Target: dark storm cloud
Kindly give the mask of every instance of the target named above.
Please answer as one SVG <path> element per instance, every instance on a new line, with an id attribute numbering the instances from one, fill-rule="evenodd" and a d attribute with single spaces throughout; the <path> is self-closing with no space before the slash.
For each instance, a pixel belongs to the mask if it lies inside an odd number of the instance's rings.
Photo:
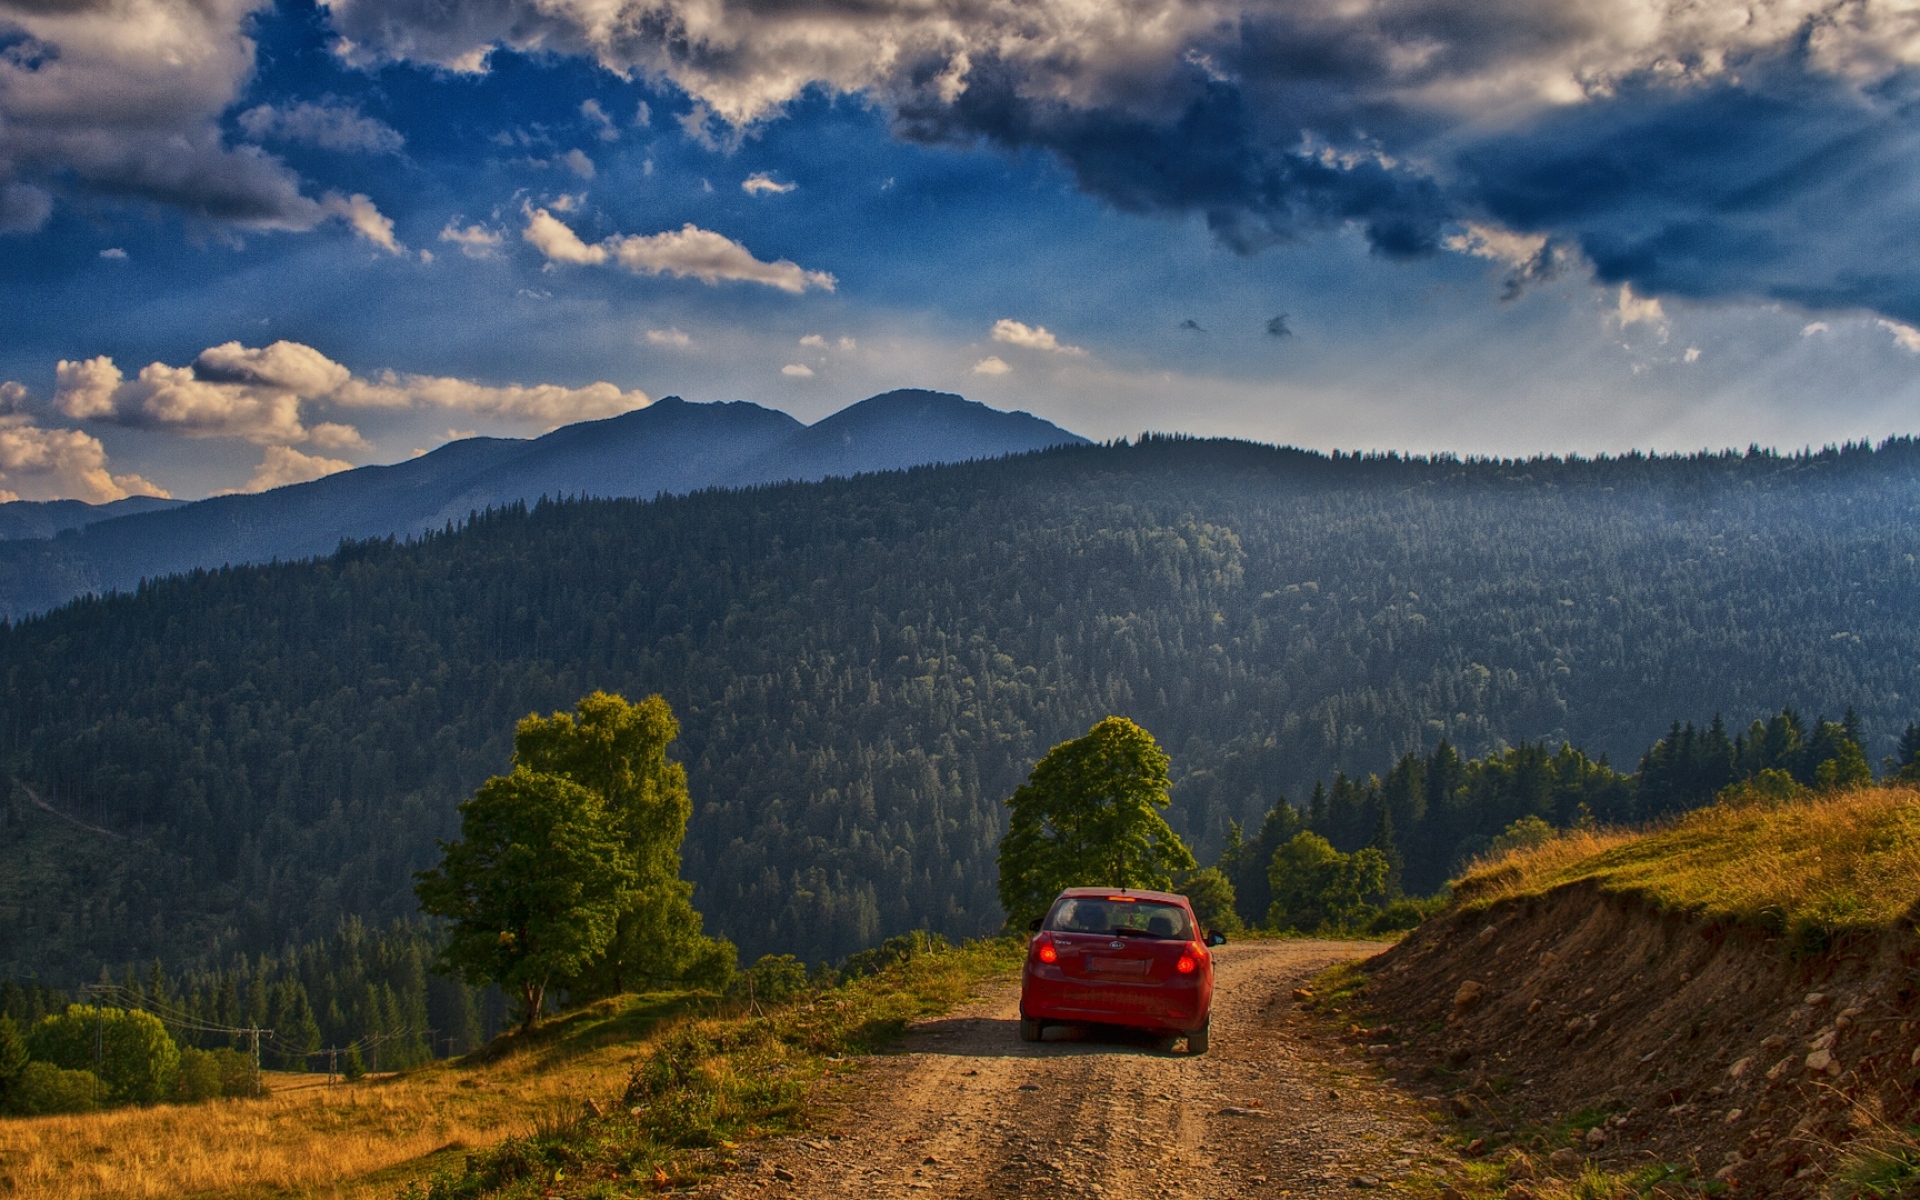
<path id="1" fill-rule="evenodd" d="M 1676 94 L 1642 83 L 1603 103 L 1563 112 L 1520 133 L 1474 147 L 1460 157 L 1463 199 L 1511 228 L 1559 235 L 1575 242 L 1603 281 L 1630 283 L 1637 292 L 1707 299 L 1734 297 L 1783 301 L 1812 308 L 1867 308 L 1909 323 L 1920 322 L 1920 256 L 1913 241 L 1920 228 L 1920 79 L 1905 71 L 1870 89 L 1854 88 L 1788 60 L 1750 66 L 1739 81 Z"/>
<path id="2" fill-rule="evenodd" d="M 1194 80 L 1176 113 L 1142 117 L 1116 105 L 1093 109 L 1033 101 L 1020 92 L 1024 77 L 1011 63 L 974 63 L 966 90 L 949 104 L 915 95 L 900 106 L 898 128 L 917 140 L 951 141 L 982 137 L 1007 148 L 1043 148 L 1071 168 L 1080 186 L 1126 212 L 1200 212 L 1217 238 L 1244 254 L 1351 222 L 1361 225 L 1374 250 L 1392 258 L 1416 257 L 1436 250 L 1448 212 L 1445 198 L 1433 179 L 1391 168 L 1372 153 L 1349 157 L 1272 144 L 1270 129 L 1240 86 L 1204 78 Z"/>
<path id="3" fill-rule="evenodd" d="M 1431 254 L 1467 222 L 1547 236 L 1553 250 L 1512 266 L 1509 294 L 1560 269 L 1576 245 L 1606 282 L 1632 283 L 1641 294 L 1780 299 L 1815 307 L 1868 308 L 1912 320 L 1920 284 L 1920 258 L 1905 248 L 1916 223 L 1913 13 L 1900 3 L 1710 0 L 1675 7 L 1629 0 L 1372 0 L 1336 7 L 1306 0 L 1157 0 L 1104 8 L 1055 0 L 723 0 L 479 0 L 334 0 L 334 18 L 357 52 L 480 70 L 492 44 L 589 55 L 608 67 L 673 82 L 693 100 L 700 129 L 710 117 L 739 127 L 770 118 L 808 86 L 868 95 L 887 107 L 908 139 L 1042 149 L 1058 157 L 1086 191 L 1127 212 L 1200 215 L 1223 243 L 1242 253 L 1350 225 L 1390 259 Z"/>

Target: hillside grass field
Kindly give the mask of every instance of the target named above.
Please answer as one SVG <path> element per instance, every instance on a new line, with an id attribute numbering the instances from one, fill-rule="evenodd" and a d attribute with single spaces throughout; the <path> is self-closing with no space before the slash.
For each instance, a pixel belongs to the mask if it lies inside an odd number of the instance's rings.
<path id="1" fill-rule="evenodd" d="M 617 997 L 565 1015 L 528 1037 L 504 1036 L 486 1053 L 356 1082 L 327 1085 L 325 1076 L 268 1072 L 268 1098 L 219 1100 L 197 1105 L 165 1105 L 78 1115 L 0 1119 L 0 1193 L 47 1200 L 205 1196 L 392 1196 L 411 1178 L 459 1161 L 462 1154 L 578 1111 L 586 1100 L 619 1094 L 636 1051 L 663 1022 L 717 1006 L 716 998 L 697 994 L 661 993 Z"/>
<path id="2" fill-rule="evenodd" d="M 1455 885 L 1456 901 L 1470 910 L 1486 909 L 1504 901 L 1542 895 L 1567 884 L 1591 880 L 1603 893 L 1638 896 L 1663 910 L 1746 923 L 1791 936 L 1796 944 L 1815 949 L 1833 936 L 1888 928 L 1911 913 L 1920 898 L 1920 791 L 1906 785 L 1888 785 L 1774 803 L 1718 804 L 1642 831 L 1618 830 L 1571 830 L 1538 846 L 1475 864 Z"/>
<path id="3" fill-rule="evenodd" d="M 915 1018 L 942 1011 L 967 998 L 983 980 L 1018 967 L 1019 945 L 1002 939 L 923 954 L 769 1014 L 704 993 L 656 993 L 609 998 L 556 1018 L 529 1035 L 507 1034 L 476 1054 L 352 1084 L 326 1085 L 323 1076 L 269 1074 L 269 1098 L 128 1109 L 73 1116 L 0 1119 L 0 1195 L 46 1200 L 98 1200 L 394 1197 L 412 1186 L 461 1189 L 459 1194 L 544 1193 L 553 1180 L 500 1170 L 501 1144 L 514 1164 L 567 1158 L 572 1176 L 604 1174 L 572 1162 L 585 1152 L 620 1161 L 625 1175 L 644 1159 L 644 1177 L 688 1148 L 629 1136 L 588 1113 L 588 1101 L 630 1123 L 623 1099 L 638 1067 L 660 1058 L 663 1044 L 688 1073 L 654 1099 L 681 1114 L 700 1108 L 710 1119 L 681 1128 L 684 1142 L 703 1147 L 804 1122 L 804 1089 L 842 1054 L 878 1046 Z M 746 1075 L 727 1064 L 743 1048 L 763 1050 L 773 1046 L 783 1087 L 743 1104 L 725 1085 Z M 710 1104 L 714 1081 L 733 1103 Z M 682 1062 L 687 1046 L 704 1048 L 698 1062 Z"/>

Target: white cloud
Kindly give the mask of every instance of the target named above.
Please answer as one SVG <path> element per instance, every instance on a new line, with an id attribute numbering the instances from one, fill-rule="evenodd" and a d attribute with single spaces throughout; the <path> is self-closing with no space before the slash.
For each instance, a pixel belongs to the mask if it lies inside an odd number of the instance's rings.
<path id="1" fill-rule="evenodd" d="M 781 372 L 784 376 L 799 378 L 810 378 L 816 373 L 808 366 L 796 363 L 783 366 Z"/>
<path id="2" fill-rule="evenodd" d="M 636 274 L 663 275 L 694 278 L 713 286 L 723 280 L 759 283 L 798 295 L 813 287 L 833 292 L 837 281 L 830 273 L 805 270 L 787 259 L 769 263 L 757 259 L 743 245 L 717 233 L 686 224 L 679 230 L 650 235 L 614 235 L 595 245 L 585 244 L 576 233 L 544 208 L 530 208 L 523 237 L 551 261 L 597 266 L 612 261 Z"/>
<path id="3" fill-rule="evenodd" d="M 1055 335 L 1042 326 L 1029 326 L 1022 322 L 1008 318 L 1002 318 L 995 323 L 991 331 L 991 338 L 995 341 L 1025 348 L 1077 356 L 1087 354 L 1084 349 L 1059 342 Z"/>
<path id="4" fill-rule="evenodd" d="M 741 186 L 743 191 L 750 195 L 773 194 L 784 194 L 794 191 L 798 185 L 790 182 L 784 183 L 775 181 L 767 172 L 756 172 L 743 181 Z"/>
<path id="5" fill-rule="evenodd" d="M 1690 364 L 1697 362 L 1701 356 L 1701 350 L 1697 347 L 1688 347 L 1684 353 L 1683 358 L 1684 362 Z"/>
<path id="6" fill-rule="evenodd" d="M 26 409 L 30 394 L 25 386 L 15 381 L 0 382 L 0 417 L 21 412 Z"/>
<path id="7" fill-rule="evenodd" d="M 1886 319 L 1878 319 L 1875 324 L 1891 333 L 1896 344 L 1910 353 L 1920 354 L 1920 330 L 1910 325 Z"/>
<path id="8" fill-rule="evenodd" d="M 528 223 L 523 232 L 523 239 L 536 248 L 550 261 L 589 265 L 598 265 L 606 262 L 610 254 L 604 246 L 590 246 L 584 243 L 571 228 L 552 216 L 545 208 L 528 210 Z"/>
<path id="9" fill-rule="evenodd" d="M 381 214 L 368 196 L 358 193 L 344 198 L 337 193 L 329 193 L 323 201 L 323 206 L 328 213 L 339 217 L 347 222 L 358 236 L 392 255 L 404 255 L 407 251 L 394 237 L 393 221 Z"/>
<path id="10" fill-rule="evenodd" d="M 25 403 L 26 391 L 20 384 L 10 382 L 0 385 L 0 399 L 9 405 L 6 415 L 0 417 L 0 501 L 77 499 L 92 503 L 104 503 L 134 495 L 168 496 L 168 492 L 137 474 L 112 474 L 104 447 L 97 437 L 76 430 L 43 428 L 17 408 Z"/>
<path id="11" fill-rule="evenodd" d="M 404 148 L 403 136 L 382 121 L 363 115 L 356 106 L 328 100 L 320 103 L 304 102 L 288 107 L 260 105 L 240 113 L 236 120 L 248 137 L 256 141 L 278 140 L 307 144 L 334 151 L 398 155 Z"/>
<path id="12" fill-rule="evenodd" d="M 594 179 L 598 171 L 592 160 L 581 149 L 575 148 L 568 151 L 558 159 L 559 163 L 581 179 L 588 180 Z"/>
<path id="13" fill-rule="evenodd" d="M 1617 299 L 1616 318 L 1623 329 L 1636 324 L 1648 324 L 1663 332 L 1667 326 L 1667 319 L 1658 297 L 1644 298 L 1635 296 L 1630 284 L 1622 284 Z"/>
<path id="14" fill-rule="evenodd" d="M 483 259 L 492 257 L 504 242 L 504 234 L 475 223 L 459 229 L 456 219 L 448 222 L 439 235 L 440 241 L 458 244 L 462 254 L 470 258 Z"/>
<path id="15" fill-rule="evenodd" d="M 1831 325 L 1824 321 L 1814 321 L 1803 326 L 1800 334 L 1804 337 L 1811 337 L 1816 335 L 1828 333 Z"/>
<path id="16" fill-rule="evenodd" d="M 691 339 L 688 334 L 676 328 L 670 328 L 663 330 L 653 329 L 647 330 L 645 335 L 648 342 L 655 345 L 683 348 L 690 346 Z"/>
<path id="17" fill-rule="evenodd" d="M 857 340 L 850 336 L 842 336 L 837 339 L 837 345 L 840 350 L 851 352 L 857 348 Z"/>
<path id="18" fill-rule="evenodd" d="M 798 344 L 807 347 L 824 349 L 827 345 L 826 339 L 820 334 L 809 334 L 800 338 Z"/>
<path id="19" fill-rule="evenodd" d="M 100 251 L 100 257 L 107 260 L 122 261 L 128 258 L 127 252 L 123 249 L 118 247 L 110 247 Z"/>
<path id="20" fill-rule="evenodd" d="M 1514 267 L 1524 267 L 1539 260 L 1548 245 L 1548 238 L 1542 234 L 1523 234 L 1492 226 L 1468 223 L 1463 232 L 1447 237 L 1443 243 L 1449 250 L 1499 262 Z"/>
<path id="21" fill-rule="evenodd" d="M 989 376 L 1007 375 L 1012 369 L 1009 364 L 997 356 L 988 356 L 975 363 L 971 369 L 974 374 Z"/>
<path id="22" fill-rule="evenodd" d="M 236 490 L 241 493 L 257 493 L 275 488 L 307 482 L 353 468 L 353 464 L 342 460 L 304 454 L 287 446 L 267 446 L 262 461 L 246 484 Z"/>
<path id="23" fill-rule="evenodd" d="M 620 133 L 611 117 L 596 100 L 590 98 L 582 102 L 579 112 L 595 127 L 597 137 L 605 143 L 619 140 Z"/>
<path id="24" fill-rule="evenodd" d="M 323 418 L 363 409 L 439 410 L 494 417 L 547 427 L 614 415 L 650 404 L 648 395 L 603 382 L 576 388 L 557 385 L 489 385 L 455 378 L 381 372 L 363 379 L 309 346 L 281 340 L 257 349 L 232 342 L 209 348 L 184 368 L 152 362 L 129 381 L 107 356 L 57 363 L 54 409 L 71 418 L 171 432 L 191 437 L 236 439 L 266 445 L 312 444 L 331 450 L 365 449 L 369 446 L 351 423 Z"/>
<path id="25" fill-rule="evenodd" d="M 652 113 L 650 105 L 643 99 L 638 104 L 634 120 L 634 126 L 642 128 L 650 127 L 652 122 Z"/>

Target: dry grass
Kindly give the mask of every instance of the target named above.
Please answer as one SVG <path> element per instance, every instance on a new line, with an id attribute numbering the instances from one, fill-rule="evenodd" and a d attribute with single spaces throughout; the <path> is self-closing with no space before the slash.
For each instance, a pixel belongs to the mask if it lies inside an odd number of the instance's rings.
<path id="1" fill-rule="evenodd" d="M 191 1106 L 163 1106 L 86 1115 L 0 1120 L 0 1195 L 38 1200 L 142 1200 L 164 1197 L 391 1197 L 408 1181 L 460 1161 L 461 1152 L 526 1132 L 561 1113 L 572 1117 L 589 1098 L 605 1102 L 620 1096 L 641 1043 L 662 1018 L 684 1012 L 697 1001 L 681 995 L 622 997 L 576 1013 L 484 1064 L 439 1063 L 397 1076 L 327 1087 L 315 1076 L 268 1076 L 276 1093 L 264 1100 L 226 1100 Z"/>
<path id="2" fill-rule="evenodd" d="M 1834 934 L 1885 928 L 1909 914 L 1920 900 L 1920 792 L 1900 786 L 1866 788 L 1842 794 L 1767 805 L 1709 807 L 1650 831 L 1573 832 L 1537 847 L 1473 866 L 1454 890 L 1462 904 L 1474 909 L 1581 881 L 1594 881 L 1604 892 L 1637 895 L 1667 909 L 1741 921 L 1821 939 Z"/>

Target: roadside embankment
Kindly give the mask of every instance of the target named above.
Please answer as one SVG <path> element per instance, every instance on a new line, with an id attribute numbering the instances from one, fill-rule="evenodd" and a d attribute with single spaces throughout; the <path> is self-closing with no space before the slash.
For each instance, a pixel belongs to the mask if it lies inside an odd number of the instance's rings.
<path id="1" fill-rule="evenodd" d="M 1506 1162 L 1513 1196 L 1551 1193 L 1555 1176 L 1652 1184 L 1654 1194 L 1683 1194 L 1682 1180 L 1717 1181 L 1736 1194 L 1793 1197 L 1905 1194 L 1920 1183 L 1920 1151 L 1909 1126 L 1920 1119 L 1920 950 L 1913 919 L 1920 893 L 1920 795 L 1906 789 L 1867 789 L 1842 796 L 1763 807 L 1710 809 L 1648 833 L 1578 833 L 1471 871 L 1457 886 L 1455 906 L 1367 965 L 1366 1001 L 1388 1024 L 1361 1033 L 1391 1072 L 1448 1094 L 1453 1113 L 1483 1136 L 1476 1151 Z"/>

